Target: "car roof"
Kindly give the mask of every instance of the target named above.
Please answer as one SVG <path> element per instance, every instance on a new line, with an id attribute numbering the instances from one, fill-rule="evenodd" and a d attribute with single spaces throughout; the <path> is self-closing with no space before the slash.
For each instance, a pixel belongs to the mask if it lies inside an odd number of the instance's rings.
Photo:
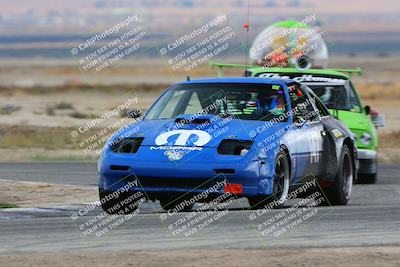
<path id="1" fill-rule="evenodd" d="M 347 75 L 339 71 L 330 69 L 314 69 L 300 70 L 296 68 L 271 68 L 259 67 L 255 67 L 253 68 L 249 68 L 246 70 L 255 74 L 264 73 L 292 73 L 307 74 L 326 75 L 342 77 L 343 78 L 347 79 L 351 78 Z"/>
<path id="2" fill-rule="evenodd" d="M 266 84 L 274 84 L 285 85 L 291 83 L 296 83 L 295 81 L 288 79 L 275 79 L 256 77 L 231 77 L 227 78 L 216 78 L 198 79 L 185 81 L 177 83 L 178 84 L 190 84 L 211 83 L 247 83 Z"/>

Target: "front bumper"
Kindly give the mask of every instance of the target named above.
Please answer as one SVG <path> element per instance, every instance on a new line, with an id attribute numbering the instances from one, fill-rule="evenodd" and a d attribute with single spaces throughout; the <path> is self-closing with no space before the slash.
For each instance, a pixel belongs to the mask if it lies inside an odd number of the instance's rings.
<path id="1" fill-rule="evenodd" d="M 229 184 L 241 184 L 243 188 L 243 196 L 252 196 L 260 194 L 270 194 L 272 191 L 271 177 L 260 177 L 259 169 L 257 160 L 243 161 L 225 161 L 204 162 L 188 161 L 183 164 L 177 164 L 177 162 L 161 161 L 163 162 L 142 160 L 129 156 L 111 154 L 106 157 L 101 159 L 99 163 L 99 186 L 100 190 L 115 191 L 136 179 L 139 181 L 139 186 L 134 186 L 129 189 L 133 191 L 142 191 L 151 196 L 157 197 L 165 194 L 200 193 L 205 191 L 212 186 L 214 181 L 217 182 L 225 181 Z M 234 170 L 234 173 L 226 173 L 218 174 L 215 170 L 226 169 Z M 127 166 L 126 170 L 115 169 L 115 166 Z M 224 187 L 219 189 L 218 194 L 224 194 Z"/>
<path id="2" fill-rule="evenodd" d="M 378 158 L 378 154 L 376 150 L 358 149 L 358 154 L 359 166 L 358 173 L 361 174 L 373 174 L 377 173 Z"/>

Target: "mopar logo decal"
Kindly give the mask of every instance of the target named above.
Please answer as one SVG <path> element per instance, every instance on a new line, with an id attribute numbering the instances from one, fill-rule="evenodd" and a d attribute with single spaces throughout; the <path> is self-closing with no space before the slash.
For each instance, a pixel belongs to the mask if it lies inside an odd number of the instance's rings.
<path id="1" fill-rule="evenodd" d="M 207 132 L 199 130 L 172 130 L 174 131 L 170 131 L 160 134 L 155 140 L 156 145 L 160 146 L 169 144 L 168 143 L 168 139 L 172 136 L 174 136 L 178 135 L 178 137 L 173 145 L 178 146 L 185 146 L 189 139 L 196 140 L 192 143 L 196 146 L 202 146 L 208 143 L 211 139 L 211 137 Z"/>
<path id="2" fill-rule="evenodd" d="M 180 152 L 172 150 L 171 150 L 164 152 L 164 155 L 167 156 L 170 161 L 174 161 L 182 159 L 183 156 L 185 155 L 184 152 Z"/>

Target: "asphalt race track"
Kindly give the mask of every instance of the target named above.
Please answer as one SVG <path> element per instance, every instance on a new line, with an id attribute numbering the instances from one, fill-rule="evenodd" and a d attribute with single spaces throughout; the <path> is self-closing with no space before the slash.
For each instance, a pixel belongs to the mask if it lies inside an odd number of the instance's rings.
<path id="1" fill-rule="evenodd" d="M 19 181 L 41 182 L 58 184 L 81 185 L 97 185 L 97 175 L 96 164 L 92 163 L 58 163 L 0 163 L 0 179 L 5 179 Z"/>
<path id="2" fill-rule="evenodd" d="M 88 215 L 74 220 L 73 216 L 81 207 L 62 207 L 55 209 L 49 209 L 0 211 L 0 253 L 43 252 L 78 251 L 82 249 L 96 250 L 121 250 L 208 249 L 231 249 L 293 247 L 297 248 L 322 247 L 400 245 L 400 165 L 381 165 L 378 184 L 372 185 L 354 185 L 351 202 L 347 206 L 321 207 L 315 208 L 317 216 L 296 225 L 288 231 L 278 236 L 260 234 L 259 226 L 268 219 L 284 212 L 295 212 L 301 208 L 291 210 L 289 206 L 252 217 L 255 211 L 247 210 L 247 201 L 243 200 L 233 202 L 228 210 L 206 210 L 196 216 L 208 213 L 219 220 L 211 223 L 195 234 L 186 237 L 170 230 L 169 226 L 182 220 L 189 213 L 181 213 L 168 216 L 162 211 L 157 203 L 144 203 L 137 215 L 127 219 L 111 231 L 99 237 L 92 235 L 85 235 L 78 227 L 103 212 L 97 207 Z M 95 164 L 48 163 L 1 164 L 0 166 L 0 179 L 80 185 L 93 185 L 97 183 Z"/>

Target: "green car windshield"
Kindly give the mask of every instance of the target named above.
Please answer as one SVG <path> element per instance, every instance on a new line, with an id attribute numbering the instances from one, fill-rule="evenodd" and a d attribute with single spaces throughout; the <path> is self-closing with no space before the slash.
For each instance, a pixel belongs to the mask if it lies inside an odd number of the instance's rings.
<path id="1" fill-rule="evenodd" d="M 266 84 L 224 83 L 195 83 L 191 84 L 179 84 L 172 87 L 165 92 L 157 101 L 147 113 L 144 120 L 173 119 L 184 114 L 197 114 L 201 115 L 212 114 L 216 115 L 221 114 L 232 115 L 238 119 L 247 120 L 271 120 L 284 114 L 286 110 L 286 99 L 284 89 L 279 85 Z"/>
<path id="2" fill-rule="evenodd" d="M 361 106 L 357 96 L 353 88 L 348 84 L 313 84 L 309 83 L 311 84 L 306 84 L 322 101 L 329 109 L 335 109 L 356 112 L 361 112 Z"/>

